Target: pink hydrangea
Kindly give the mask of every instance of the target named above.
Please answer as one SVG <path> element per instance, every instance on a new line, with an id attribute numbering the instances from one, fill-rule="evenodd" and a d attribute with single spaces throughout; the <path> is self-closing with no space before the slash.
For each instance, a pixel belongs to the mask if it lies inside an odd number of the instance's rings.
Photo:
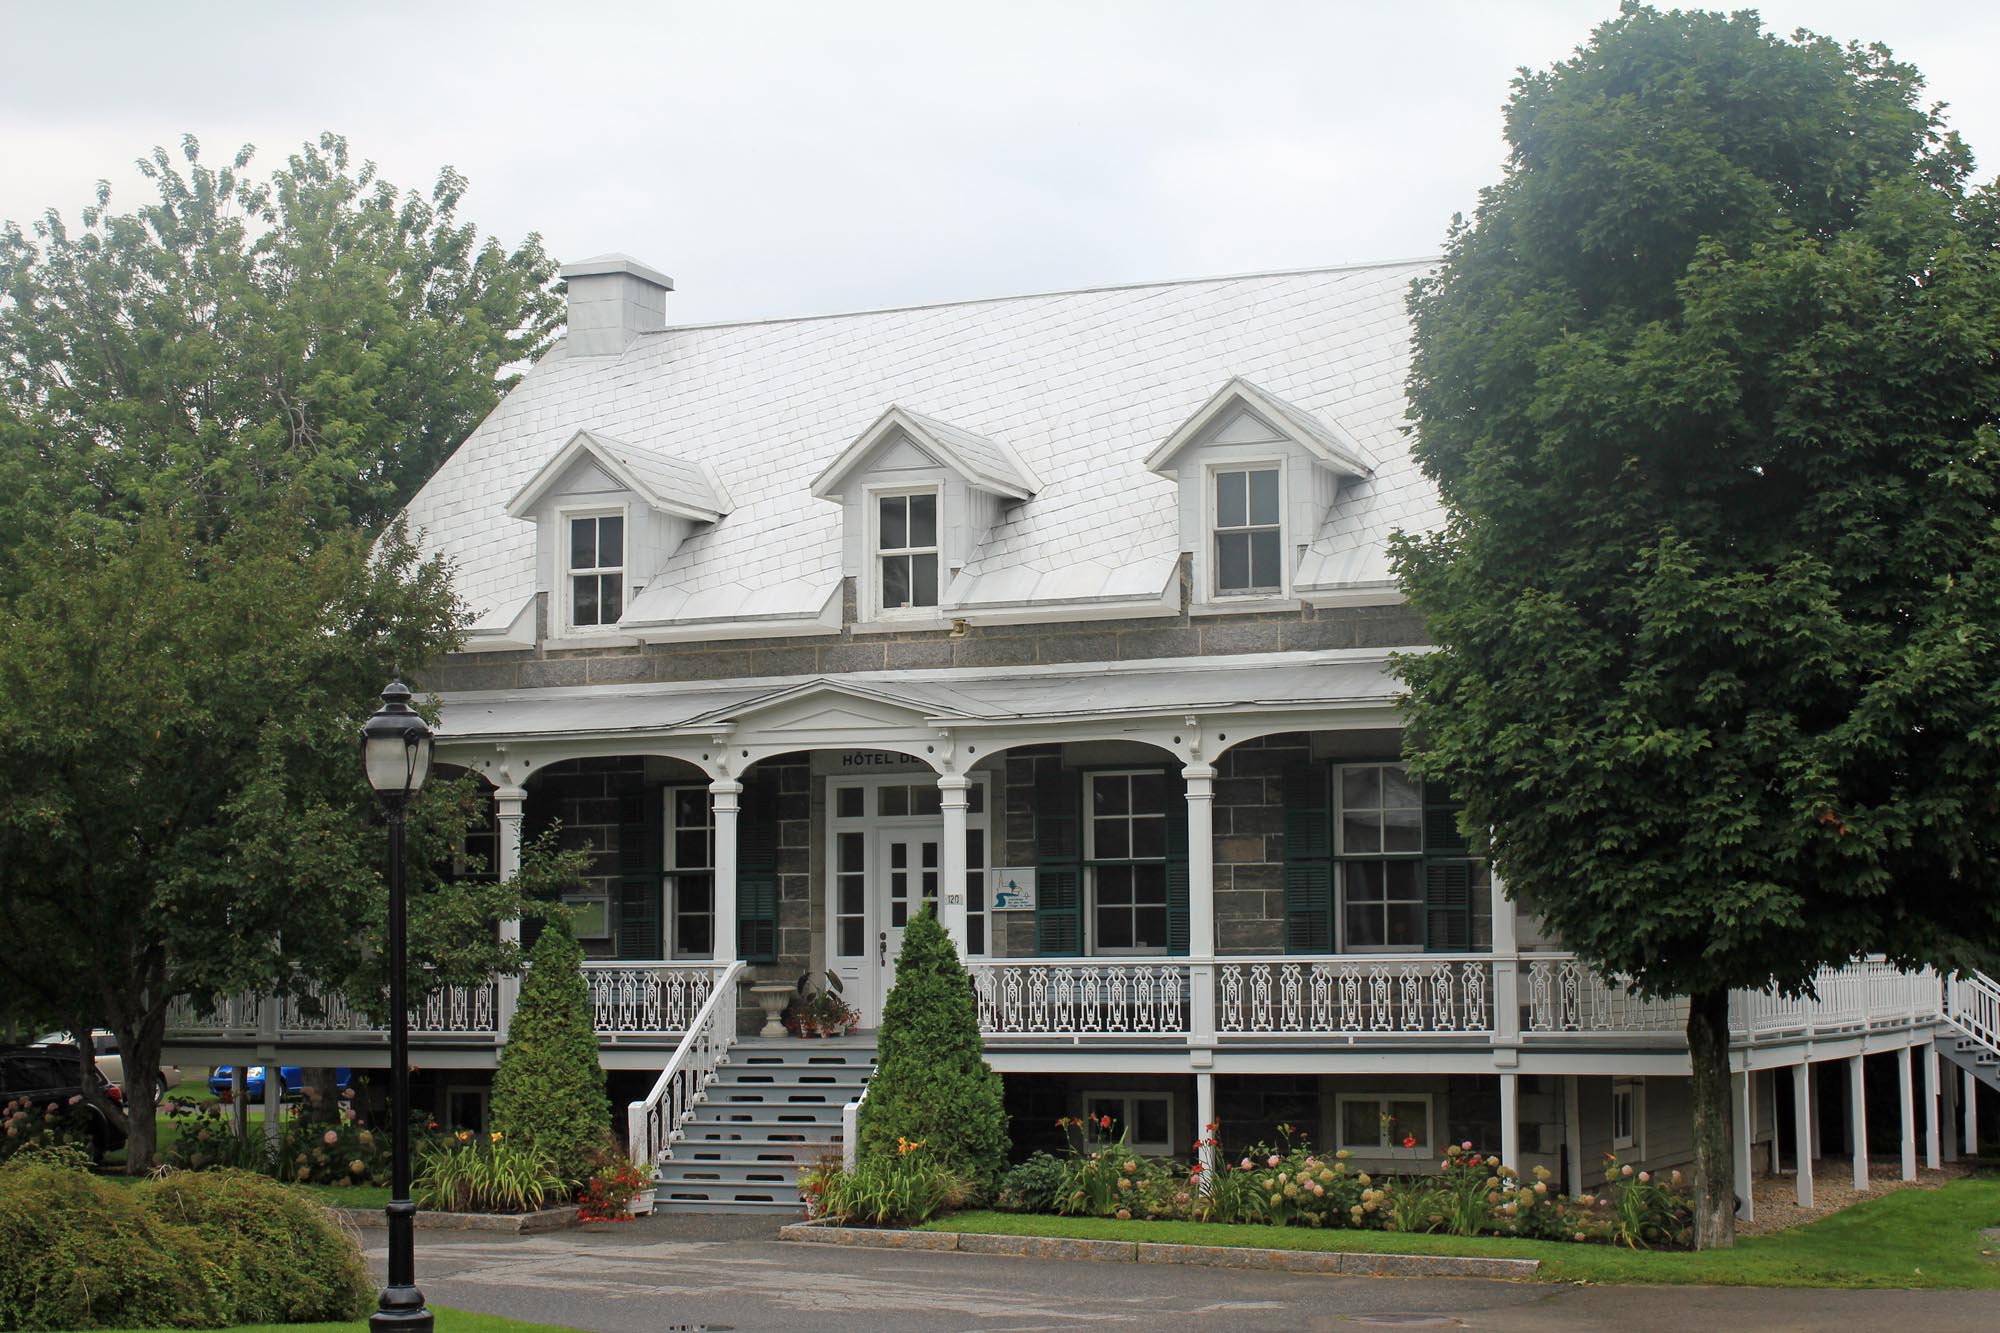
<path id="1" fill-rule="evenodd" d="M 339 1136 L 337 1131 L 329 1129 L 325 1133 L 322 1140 L 328 1145 L 333 1145 L 338 1142 Z"/>

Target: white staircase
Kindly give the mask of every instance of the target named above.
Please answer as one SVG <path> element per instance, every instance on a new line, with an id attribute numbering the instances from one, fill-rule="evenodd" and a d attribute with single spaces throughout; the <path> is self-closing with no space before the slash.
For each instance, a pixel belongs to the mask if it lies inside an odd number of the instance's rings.
<path id="1" fill-rule="evenodd" d="M 873 1036 L 829 1039 L 742 1039 L 735 1042 L 708 1080 L 697 1103 L 658 1162 L 657 1206 L 661 1211 L 726 1213 L 797 1212 L 803 1207 L 796 1185 L 800 1171 L 842 1151 L 842 1109 L 860 1096 L 874 1070 L 876 1049 Z"/>
<path id="2" fill-rule="evenodd" d="M 1994 1091 L 2000 1092 L 2000 982 L 1973 970 L 1946 979 L 1944 1014 L 1955 1040 L 1938 1042 L 1938 1052 Z"/>

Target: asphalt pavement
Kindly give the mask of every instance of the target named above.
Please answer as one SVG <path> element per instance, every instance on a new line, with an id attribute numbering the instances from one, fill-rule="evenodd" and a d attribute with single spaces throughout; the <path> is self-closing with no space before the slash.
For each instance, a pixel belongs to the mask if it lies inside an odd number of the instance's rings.
<path id="1" fill-rule="evenodd" d="M 1296 1331 L 1399 1327 L 1499 1330 L 1797 1330 L 1922 1327 L 1925 1333 L 2000 1327 L 1992 1292 L 1815 1291 L 1791 1289 L 1566 1286 L 1486 1280 L 1339 1277 L 1177 1266 L 1055 1261 L 943 1252 L 888 1251 L 778 1242 L 775 1221 L 762 1218 L 657 1216 L 621 1226 L 521 1236 L 441 1231 L 417 1232 L 417 1282 L 432 1303 L 600 1333 L 667 1333 L 672 1330 L 811 1330 L 815 1333 L 1106 1328 Z M 383 1232 L 369 1231 L 364 1240 L 379 1279 L 384 1263 Z"/>

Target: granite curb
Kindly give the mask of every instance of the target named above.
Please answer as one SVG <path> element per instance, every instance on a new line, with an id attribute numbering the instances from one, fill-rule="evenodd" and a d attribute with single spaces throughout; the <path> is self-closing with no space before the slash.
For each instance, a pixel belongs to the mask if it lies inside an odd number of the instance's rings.
<path id="1" fill-rule="evenodd" d="M 578 1209 L 574 1206 L 515 1214 L 454 1213 L 420 1210 L 415 1214 L 414 1227 L 420 1230 L 455 1230 L 529 1234 L 564 1229 L 578 1225 Z M 361 1229 L 382 1229 L 387 1225 L 385 1212 L 380 1209 L 355 1209 L 329 1206 L 328 1210 L 340 1220 Z"/>
<path id="2" fill-rule="evenodd" d="M 1531 1279 L 1539 1272 L 1540 1260 L 1214 1246 L 969 1233 L 909 1231 L 847 1227 L 816 1221 L 788 1224 L 779 1230 L 779 1240 L 856 1247 L 955 1252 L 1071 1261 L 1185 1265 L 1358 1276 L 1457 1277 Z"/>

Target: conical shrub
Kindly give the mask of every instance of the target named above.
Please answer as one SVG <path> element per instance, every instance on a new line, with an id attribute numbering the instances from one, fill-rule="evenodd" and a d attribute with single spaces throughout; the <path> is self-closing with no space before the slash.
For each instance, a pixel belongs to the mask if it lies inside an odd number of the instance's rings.
<path id="1" fill-rule="evenodd" d="M 581 969 L 583 954 L 566 922 L 550 921 L 535 944 L 494 1082 L 491 1126 L 510 1140 L 529 1142 L 548 1155 L 564 1181 L 579 1184 L 589 1175 L 591 1154 L 605 1144 L 612 1130 L 604 1070 L 600 1067 L 589 993 Z"/>

